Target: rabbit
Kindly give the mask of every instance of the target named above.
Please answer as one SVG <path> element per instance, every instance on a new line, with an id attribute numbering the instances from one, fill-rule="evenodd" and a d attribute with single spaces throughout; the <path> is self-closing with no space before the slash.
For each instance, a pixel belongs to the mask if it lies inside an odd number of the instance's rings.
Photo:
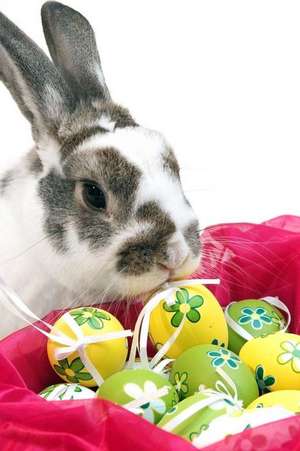
<path id="1" fill-rule="evenodd" d="M 0 175 L 0 276 L 21 298 L 32 311 L 41 317 L 53 310 L 81 305 L 88 305 L 107 299 L 120 299 L 126 302 L 154 291 L 167 281 L 187 277 L 197 269 L 200 261 L 199 222 L 183 191 L 178 162 L 169 143 L 159 132 L 145 128 L 137 123 L 127 109 L 113 102 L 104 78 L 93 30 L 89 22 L 78 12 L 58 2 L 51 1 L 44 4 L 41 11 L 44 34 L 52 60 L 28 37 L 4 15 L 0 12 L 0 77 L 10 92 L 23 114 L 31 124 L 34 146 L 14 167 Z M 0 335 L 5 335 L 23 326 L 22 321 L 4 309 L 0 319 Z M 5 146 L 1 151 L 10 152 Z"/>

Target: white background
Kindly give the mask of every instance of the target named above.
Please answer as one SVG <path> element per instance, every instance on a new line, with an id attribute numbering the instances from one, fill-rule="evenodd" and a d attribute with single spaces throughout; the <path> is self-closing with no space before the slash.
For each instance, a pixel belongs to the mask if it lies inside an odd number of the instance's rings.
<path id="1" fill-rule="evenodd" d="M 238 221 L 260 221 L 283 213 L 300 214 L 300 179 L 299 175 L 300 129 L 300 3 L 296 1 L 256 0 L 248 1 L 150 0 L 108 0 L 90 1 L 74 0 L 65 2 L 85 14 L 95 29 L 105 75 L 114 100 L 128 107 L 139 123 L 163 131 L 173 146 L 181 164 L 183 181 L 186 192 L 199 215 L 202 226 L 219 222 Z M 0 170 L 19 158 L 31 145 L 30 128 L 2 84 L 0 94 L 1 143 L 0 152 Z M 21 2 L 17 0 L 0 0 L 0 9 L 45 49 L 40 18 L 40 0 Z"/>

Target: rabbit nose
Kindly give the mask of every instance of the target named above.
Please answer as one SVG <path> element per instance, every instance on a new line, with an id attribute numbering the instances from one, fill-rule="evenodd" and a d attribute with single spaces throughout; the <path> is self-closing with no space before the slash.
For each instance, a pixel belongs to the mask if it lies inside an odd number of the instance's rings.
<path id="1" fill-rule="evenodd" d="M 167 253 L 167 259 L 160 264 L 165 268 L 171 271 L 176 269 L 183 265 L 189 254 L 189 250 L 184 238 L 182 234 L 177 232 L 169 241 Z"/>

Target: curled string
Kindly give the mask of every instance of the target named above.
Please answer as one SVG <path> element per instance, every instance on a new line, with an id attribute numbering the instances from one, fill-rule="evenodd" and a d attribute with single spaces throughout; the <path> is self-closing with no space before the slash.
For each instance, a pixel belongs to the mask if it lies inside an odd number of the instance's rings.
<path id="1" fill-rule="evenodd" d="M 149 326 L 151 313 L 164 298 L 169 305 L 175 302 L 174 299 L 174 294 L 177 288 L 187 286 L 213 284 L 220 284 L 220 279 L 186 279 L 184 280 L 166 283 L 162 286 L 163 290 L 154 294 L 140 312 L 134 329 L 132 345 L 128 361 L 128 367 L 130 368 L 134 367 L 136 357 L 139 352 L 142 367 L 157 371 L 158 363 L 160 371 L 161 371 L 173 360 L 167 359 L 164 363 L 160 362 L 161 360 L 181 333 L 186 320 L 186 315 L 185 313 L 179 326 L 150 361 L 149 360 L 147 351 L 147 347 L 149 332 Z"/>

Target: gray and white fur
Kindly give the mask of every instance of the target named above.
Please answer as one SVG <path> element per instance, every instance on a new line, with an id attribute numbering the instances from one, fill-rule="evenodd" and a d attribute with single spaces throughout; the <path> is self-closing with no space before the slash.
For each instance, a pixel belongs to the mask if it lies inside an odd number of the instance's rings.
<path id="1" fill-rule="evenodd" d="M 104 297 L 128 299 L 154 290 L 169 279 L 185 277 L 195 271 L 199 263 L 198 221 L 182 190 L 178 163 L 170 146 L 160 133 L 141 127 L 131 116 L 127 110 L 113 102 L 105 82 L 93 31 L 88 21 L 79 13 L 60 3 L 47 1 L 42 8 L 42 23 L 52 62 L 41 49 L 6 17 L 0 13 L 0 77 L 7 87 L 24 115 L 31 124 L 35 146 L 18 165 L 0 176 L 0 274 L 17 292 L 36 314 L 41 315 L 58 308 L 101 301 Z M 3 311 L 0 320 L 0 336 L 23 325 L 9 312 Z M 89 199 L 93 199 L 103 196 L 101 207 L 94 208 Z"/>

